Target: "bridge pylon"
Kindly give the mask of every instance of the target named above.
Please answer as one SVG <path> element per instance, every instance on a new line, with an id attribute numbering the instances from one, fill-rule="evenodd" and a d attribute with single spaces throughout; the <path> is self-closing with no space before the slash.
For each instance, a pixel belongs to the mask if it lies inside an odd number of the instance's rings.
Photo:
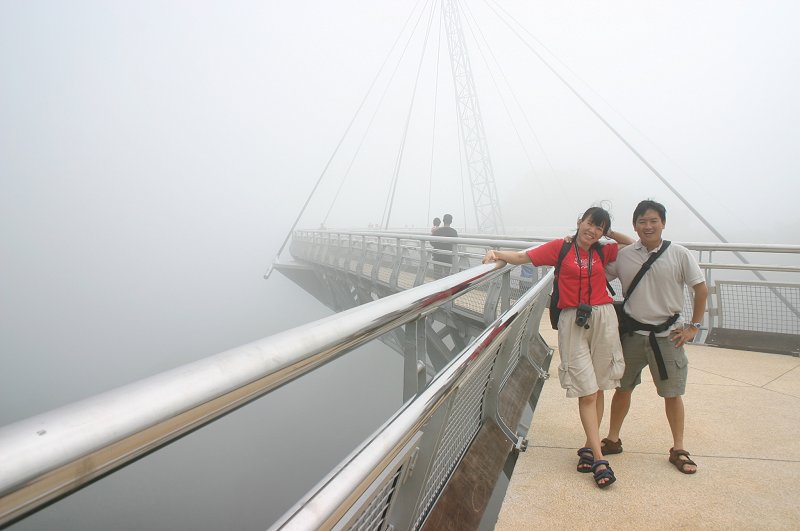
<path id="1" fill-rule="evenodd" d="M 470 61 L 461 24 L 460 9 L 458 0 L 442 0 L 442 12 L 448 43 L 451 67 L 454 83 L 457 112 L 459 119 L 459 127 L 470 180 L 478 232 L 490 234 L 503 234 L 504 226 L 499 205 L 493 170 Z"/>

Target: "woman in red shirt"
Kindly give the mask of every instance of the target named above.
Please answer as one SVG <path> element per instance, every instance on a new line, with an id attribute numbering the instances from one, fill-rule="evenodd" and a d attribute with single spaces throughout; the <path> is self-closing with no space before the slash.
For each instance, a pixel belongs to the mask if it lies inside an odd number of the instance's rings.
<path id="1" fill-rule="evenodd" d="M 581 422 L 586 435 L 586 443 L 578 451 L 579 461 L 577 467 L 578 472 L 593 472 L 596 484 L 603 489 L 617 480 L 607 461 L 603 457 L 599 431 L 604 406 L 603 391 L 617 388 L 624 369 L 624 362 L 618 332 L 618 325 L 612 298 L 607 289 L 604 265 L 616 260 L 619 247 L 632 243 L 634 239 L 610 230 L 610 214 L 601 207 L 590 207 L 578 221 L 575 235 L 565 240 L 555 240 L 525 251 L 488 251 L 483 262 L 500 261 L 516 265 L 528 264 L 556 266 L 564 241 L 569 242 L 569 247 L 560 266 L 557 281 L 560 294 L 558 306 L 561 310 L 558 322 L 558 341 L 561 360 L 559 368 L 560 383 L 569 398 L 577 397 Z M 617 243 L 600 244 L 603 235 L 613 239 Z"/>

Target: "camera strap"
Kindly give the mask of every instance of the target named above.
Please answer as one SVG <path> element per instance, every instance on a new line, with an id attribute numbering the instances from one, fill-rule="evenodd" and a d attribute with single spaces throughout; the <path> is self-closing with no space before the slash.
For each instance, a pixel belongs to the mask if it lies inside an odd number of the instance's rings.
<path id="1" fill-rule="evenodd" d="M 579 306 L 581 303 L 582 279 L 582 269 L 581 260 L 577 243 L 577 237 L 573 242 L 576 259 L 578 267 L 579 277 L 578 304 Z M 594 245 L 591 245 L 587 252 L 588 256 L 588 299 L 587 304 L 591 305 L 591 300 L 592 288 L 591 284 L 592 266 L 592 259 L 591 255 Z"/>

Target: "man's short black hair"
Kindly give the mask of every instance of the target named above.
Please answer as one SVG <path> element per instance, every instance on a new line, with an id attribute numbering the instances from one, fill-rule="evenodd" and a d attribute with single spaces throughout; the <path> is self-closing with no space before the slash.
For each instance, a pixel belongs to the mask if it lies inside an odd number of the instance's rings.
<path id="1" fill-rule="evenodd" d="M 443 222 L 445 225 L 449 225 L 451 224 L 453 219 L 451 214 L 445 214 L 443 217 Z"/>
<path id="2" fill-rule="evenodd" d="M 656 211 L 661 219 L 662 223 L 666 223 L 666 208 L 660 203 L 648 199 L 640 202 L 636 207 L 633 213 L 633 224 L 635 225 L 638 218 L 645 214 L 646 210 L 652 210 Z"/>

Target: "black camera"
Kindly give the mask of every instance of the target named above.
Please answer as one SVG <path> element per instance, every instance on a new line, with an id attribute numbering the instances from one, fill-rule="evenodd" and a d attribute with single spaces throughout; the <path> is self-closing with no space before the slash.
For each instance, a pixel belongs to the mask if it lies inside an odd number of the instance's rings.
<path id="1" fill-rule="evenodd" d="M 592 310 L 592 306 L 587 304 L 580 304 L 577 308 L 575 322 L 577 326 L 589 329 L 588 321 L 591 315 Z"/>

